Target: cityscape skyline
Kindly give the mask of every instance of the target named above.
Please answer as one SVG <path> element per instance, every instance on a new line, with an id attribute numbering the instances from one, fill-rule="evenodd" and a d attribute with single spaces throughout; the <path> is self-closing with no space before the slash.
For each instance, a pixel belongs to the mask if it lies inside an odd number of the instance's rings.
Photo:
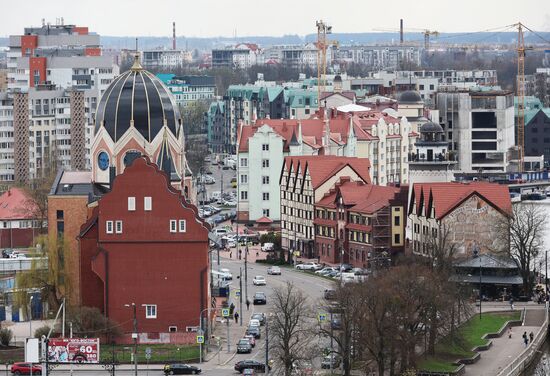
<path id="1" fill-rule="evenodd" d="M 251 9 L 244 0 L 236 0 L 230 9 L 221 9 L 219 1 L 211 0 L 193 4 L 192 12 L 198 16 L 208 14 L 209 21 L 204 23 L 204 17 L 194 17 L 167 10 L 184 6 L 173 0 L 162 0 L 159 7 L 136 7 L 131 19 L 121 20 L 120 15 L 128 13 L 131 2 L 126 0 L 111 2 L 100 0 L 93 2 L 87 0 L 80 2 L 80 7 L 74 9 L 72 1 L 64 0 L 47 3 L 31 0 L 32 13 L 18 10 L 23 4 L 11 5 L 11 16 L 0 25 L 0 37 L 18 33 L 22 24 L 40 26 L 42 19 L 53 24 L 62 17 L 66 24 L 84 25 L 102 36 L 172 36 L 172 22 L 176 22 L 176 32 L 178 36 L 200 37 L 235 36 L 278 36 L 292 34 L 305 35 L 315 33 L 315 20 L 322 19 L 332 25 L 334 32 L 343 33 L 371 32 L 377 29 L 398 29 L 399 19 L 403 17 L 405 29 L 412 28 L 436 30 L 440 32 L 471 32 L 501 28 L 520 21 L 534 30 L 541 31 L 550 31 L 550 10 L 544 11 L 545 0 L 525 0 L 520 8 L 511 7 L 503 8 L 501 2 L 494 1 L 476 2 L 469 0 L 452 11 L 452 17 L 442 17 L 448 12 L 447 4 L 431 0 L 423 1 L 421 5 L 398 1 L 394 4 L 398 12 L 369 20 L 372 10 L 368 4 L 348 0 L 346 9 L 336 9 L 307 0 L 297 3 L 284 0 L 274 3 L 266 3 Z M 493 17 L 487 17 L 497 6 L 499 11 L 498 21 Z M 350 13 L 350 7 L 359 10 Z M 470 12 L 473 8 L 478 10 L 474 13 Z M 236 22 L 227 22 L 233 18 Z M 288 12 L 289 7 L 295 11 Z"/>

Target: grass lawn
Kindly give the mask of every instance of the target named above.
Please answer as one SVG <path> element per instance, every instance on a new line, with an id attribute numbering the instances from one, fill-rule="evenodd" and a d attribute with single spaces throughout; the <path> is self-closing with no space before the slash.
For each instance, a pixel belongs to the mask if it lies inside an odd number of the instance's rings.
<path id="1" fill-rule="evenodd" d="M 436 346 L 436 354 L 423 359 L 419 364 L 419 369 L 437 372 L 448 372 L 456 369 L 452 362 L 460 358 L 472 357 L 475 353 L 470 350 L 477 346 L 486 344 L 488 340 L 482 338 L 485 334 L 490 333 L 497 332 L 507 321 L 520 319 L 520 311 L 516 312 L 483 314 L 481 319 L 476 315 L 458 329 L 459 336 L 459 340 L 452 341 L 449 337 L 443 338 Z"/>
<path id="2" fill-rule="evenodd" d="M 185 345 L 153 344 L 149 345 L 141 344 L 138 347 L 138 363 L 146 363 L 147 361 L 145 353 L 147 347 L 151 348 L 152 355 L 148 363 L 182 362 L 186 362 L 199 359 L 199 347 L 194 345 L 193 346 Z M 133 350 L 133 345 L 114 345 L 116 360 L 120 363 L 130 363 Z M 100 359 L 104 361 L 111 360 L 113 348 L 112 345 L 105 344 L 101 346 L 101 352 Z"/>

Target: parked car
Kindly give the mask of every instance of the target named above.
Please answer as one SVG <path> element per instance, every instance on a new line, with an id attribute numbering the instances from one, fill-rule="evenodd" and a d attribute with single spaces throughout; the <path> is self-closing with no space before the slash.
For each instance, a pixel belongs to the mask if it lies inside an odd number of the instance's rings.
<path id="1" fill-rule="evenodd" d="M 348 272 L 352 270 L 353 270 L 353 266 L 349 264 L 345 264 L 345 263 L 340 265 L 340 271 L 344 272 Z"/>
<path id="2" fill-rule="evenodd" d="M 203 175 L 203 180 L 204 184 L 210 184 L 208 185 L 215 184 L 216 182 L 215 178 L 209 175 L 205 175 L 204 177 Z"/>
<path id="3" fill-rule="evenodd" d="M 197 367 L 191 365 L 178 363 L 173 363 L 175 364 L 169 364 L 164 366 L 164 372 L 166 375 L 183 374 L 199 374 L 201 373 L 201 369 Z"/>
<path id="4" fill-rule="evenodd" d="M 307 262 L 299 264 L 298 264 L 294 267 L 299 270 L 304 270 L 315 271 L 321 269 L 322 267 L 321 265 L 314 262 Z"/>
<path id="5" fill-rule="evenodd" d="M 261 250 L 264 252 L 269 252 L 274 250 L 274 243 L 272 243 L 266 242 L 268 243 L 264 243 L 261 247 Z"/>
<path id="6" fill-rule="evenodd" d="M 261 325 L 260 321 L 256 319 L 252 319 L 252 317 L 249 322 L 249 327 L 260 327 Z"/>
<path id="7" fill-rule="evenodd" d="M 14 251 L 13 249 L 7 248 L 2 250 L 2 257 L 5 258 L 10 258 L 10 256 Z"/>
<path id="8" fill-rule="evenodd" d="M 237 362 L 234 367 L 234 369 L 240 373 L 242 373 L 246 369 L 252 369 L 261 372 L 265 372 L 266 366 L 264 363 L 259 362 L 255 360 L 249 359 L 250 360 L 245 360 Z M 268 369 L 272 369 L 271 368 L 268 364 Z"/>
<path id="9" fill-rule="evenodd" d="M 321 364 L 321 368 L 324 369 L 335 369 L 339 367 L 341 362 L 340 358 L 336 355 L 334 354 L 330 354 L 332 355 L 325 356 L 322 361 Z"/>
<path id="10" fill-rule="evenodd" d="M 11 373 L 15 375 L 30 375 L 31 373 L 31 363 L 21 362 L 17 362 L 12 364 L 11 369 Z M 36 364 L 32 364 L 32 374 L 41 375 L 42 371 L 42 370 L 41 366 Z"/>
<path id="11" fill-rule="evenodd" d="M 258 286 L 262 285 L 266 285 L 266 281 L 265 277 L 261 276 L 255 276 L 253 280 L 253 285 Z"/>
<path id="12" fill-rule="evenodd" d="M 256 292 L 253 299 L 253 304 L 256 305 L 265 305 L 266 303 L 266 294 L 263 292 Z"/>
<path id="13" fill-rule="evenodd" d="M 242 338 L 244 338 L 248 339 L 250 343 L 253 348 L 255 347 L 255 336 L 253 335 L 246 335 Z"/>
<path id="14" fill-rule="evenodd" d="M 252 346 L 249 340 L 250 339 L 244 338 L 242 340 L 241 338 L 237 344 L 237 353 L 251 353 L 252 351 Z"/>
<path id="15" fill-rule="evenodd" d="M 10 255 L 9 257 L 12 259 L 23 259 L 28 257 L 24 254 L 17 251 L 13 251 Z"/>
<path id="16" fill-rule="evenodd" d="M 329 300 L 337 299 L 336 298 L 336 291 L 332 289 L 325 289 L 324 292 L 324 299 Z"/>
<path id="17" fill-rule="evenodd" d="M 337 271 L 337 269 L 333 267 L 325 267 L 319 270 L 315 271 L 315 274 L 323 275 L 324 276 L 328 274 L 333 271 Z"/>
<path id="18" fill-rule="evenodd" d="M 276 266 L 270 266 L 267 270 L 267 274 L 270 275 L 281 275 L 281 271 L 280 267 Z"/>
<path id="19" fill-rule="evenodd" d="M 246 330 L 245 335 L 251 335 L 255 337 L 255 339 L 259 339 L 261 338 L 261 334 L 260 327 L 258 326 L 248 326 Z"/>
<path id="20" fill-rule="evenodd" d="M 265 322 L 266 318 L 264 313 L 260 313 L 258 312 L 253 314 L 252 313 L 251 319 L 258 320 L 260 324 L 261 325 L 265 325 Z"/>

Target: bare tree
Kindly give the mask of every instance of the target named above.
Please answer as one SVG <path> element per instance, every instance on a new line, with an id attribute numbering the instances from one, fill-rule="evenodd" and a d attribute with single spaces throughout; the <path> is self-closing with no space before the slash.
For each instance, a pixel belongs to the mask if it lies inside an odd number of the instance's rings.
<path id="1" fill-rule="evenodd" d="M 291 283 L 287 282 L 285 286 L 274 290 L 273 299 L 273 315 L 269 317 L 270 333 L 272 348 L 276 358 L 281 364 L 282 373 L 286 376 L 290 376 L 292 372 L 294 364 L 298 361 L 311 359 L 314 351 L 315 327 L 316 322 L 307 298 L 302 292 Z"/>
<path id="2" fill-rule="evenodd" d="M 523 280 L 523 289 L 525 294 L 529 294 L 534 282 L 534 276 L 531 270 L 537 257 L 540 253 L 543 246 L 543 238 L 547 222 L 546 216 L 542 207 L 531 203 L 519 203 L 513 205 L 511 216 L 503 218 L 495 224 L 501 247 L 500 252 L 509 257 L 515 262 L 518 267 Z"/>

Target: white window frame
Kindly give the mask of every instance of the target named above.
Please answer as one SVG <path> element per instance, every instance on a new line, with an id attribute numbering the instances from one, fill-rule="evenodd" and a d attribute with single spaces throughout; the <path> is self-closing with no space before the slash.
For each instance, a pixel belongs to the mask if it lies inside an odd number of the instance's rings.
<path id="1" fill-rule="evenodd" d="M 157 317 L 157 305 L 155 304 L 145 304 L 145 318 L 148 319 L 156 319 Z"/>
<path id="2" fill-rule="evenodd" d="M 114 227 L 113 225 L 113 221 L 106 221 L 106 233 L 109 234 L 113 234 Z"/>
<path id="3" fill-rule="evenodd" d="M 122 220 L 117 220 L 115 223 L 115 230 L 116 234 L 122 234 L 123 230 L 123 224 Z"/>
<path id="4" fill-rule="evenodd" d="M 171 219 L 170 222 L 170 232 L 172 233 L 176 233 L 177 231 L 177 220 L 173 219 Z"/>
<path id="5" fill-rule="evenodd" d="M 178 232 L 183 233 L 187 232 L 186 231 L 186 220 L 180 219 L 178 223 Z"/>
<path id="6" fill-rule="evenodd" d="M 136 201 L 135 197 L 128 197 L 128 211 L 135 211 L 136 209 Z"/>
<path id="7" fill-rule="evenodd" d="M 146 196 L 144 198 L 144 210 L 147 211 L 152 211 L 152 197 Z"/>

